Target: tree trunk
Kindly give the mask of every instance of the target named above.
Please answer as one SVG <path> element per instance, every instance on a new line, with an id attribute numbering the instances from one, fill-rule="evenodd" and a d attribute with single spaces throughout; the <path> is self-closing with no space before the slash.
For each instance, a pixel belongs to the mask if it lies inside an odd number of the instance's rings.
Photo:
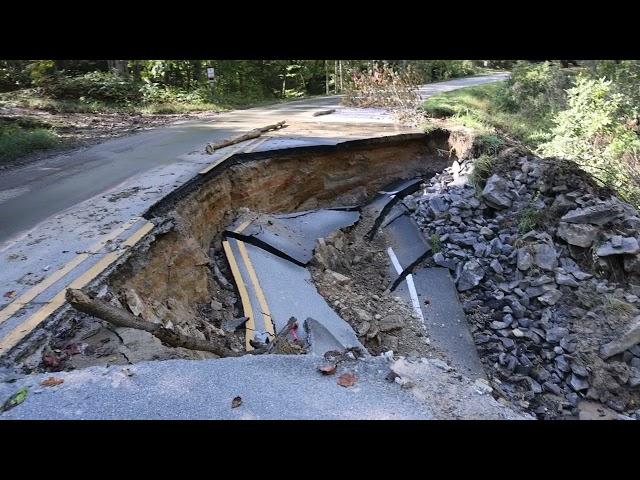
<path id="1" fill-rule="evenodd" d="M 90 297 L 81 290 L 75 289 L 67 289 L 66 300 L 77 310 L 106 321 L 118 327 L 133 328 L 147 331 L 159 339 L 164 343 L 173 347 L 180 347 L 194 350 L 210 352 L 222 357 L 241 356 L 242 354 L 233 351 L 221 343 L 216 343 L 183 335 L 164 327 L 163 325 L 145 321 L 120 308 L 116 307 L 101 299 Z"/>
<path id="2" fill-rule="evenodd" d="M 325 62 L 325 81 L 326 91 L 326 95 L 329 95 L 329 81 L 328 64 L 326 59 Z"/>
<path id="3" fill-rule="evenodd" d="M 109 70 L 113 73 L 125 78 L 128 77 L 128 73 L 127 66 L 128 60 L 107 60 Z"/>
<path id="4" fill-rule="evenodd" d="M 229 140 L 225 140 L 214 144 L 207 144 L 205 148 L 206 153 L 211 154 L 216 150 L 235 144 L 258 137 L 267 132 L 271 130 L 276 130 L 284 127 L 287 121 L 281 121 L 281 122 L 252 130 L 247 133 Z"/>

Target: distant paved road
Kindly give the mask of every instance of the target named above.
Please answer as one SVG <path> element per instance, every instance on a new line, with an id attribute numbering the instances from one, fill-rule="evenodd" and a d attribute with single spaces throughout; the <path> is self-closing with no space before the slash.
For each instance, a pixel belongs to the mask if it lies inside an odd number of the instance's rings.
<path id="1" fill-rule="evenodd" d="M 266 118 L 311 120 L 311 113 L 321 108 L 338 108 L 341 96 L 332 96 L 307 99 L 298 101 L 224 113 L 209 120 L 188 121 L 129 136 L 109 140 L 89 148 L 55 156 L 0 175 L 0 245 L 51 216 L 110 189 L 130 178 L 160 166 L 171 164 L 178 161 L 191 151 L 202 148 L 206 143 L 242 133 L 263 124 Z M 471 77 L 425 85 L 420 88 L 420 94 L 424 98 L 443 92 L 474 85 L 503 80 L 508 74 L 496 74 L 487 76 Z M 351 109 L 352 121 L 371 121 L 369 112 L 360 116 Z"/>

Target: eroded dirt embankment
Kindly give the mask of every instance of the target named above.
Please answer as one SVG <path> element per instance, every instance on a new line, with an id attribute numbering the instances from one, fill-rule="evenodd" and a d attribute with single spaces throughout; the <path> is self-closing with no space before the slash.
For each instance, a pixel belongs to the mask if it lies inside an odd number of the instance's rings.
<path id="1" fill-rule="evenodd" d="M 306 147 L 233 156 L 207 174 L 195 178 L 151 208 L 147 215 L 156 225 L 153 240 L 145 242 L 92 289 L 119 305 L 127 306 L 149 321 L 161 322 L 189 335 L 205 338 L 216 334 L 221 321 L 243 313 L 233 288 L 219 273 L 227 267 L 215 260 L 220 248 L 221 234 L 243 208 L 264 213 L 300 211 L 315 208 L 361 204 L 372 197 L 379 188 L 393 180 L 419 176 L 430 177 L 446 168 L 458 157 L 464 157 L 471 145 L 467 138 L 441 129 L 427 134 L 414 134 L 355 141 L 332 146 Z M 69 367 L 178 357 L 199 359 L 207 354 L 164 347 L 147 332 L 137 332 L 129 338 L 119 329 L 112 330 L 94 319 L 69 311 L 49 332 L 47 341 L 29 349 L 31 366 L 40 366 L 43 349 L 63 349 L 70 344 L 76 345 Z"/>

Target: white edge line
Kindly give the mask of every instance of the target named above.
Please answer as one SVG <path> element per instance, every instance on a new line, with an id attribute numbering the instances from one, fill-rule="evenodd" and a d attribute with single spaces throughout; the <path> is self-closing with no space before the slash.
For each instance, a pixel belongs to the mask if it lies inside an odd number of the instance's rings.
<path id="1" fill-rule="evenodd" d="M 424 324 L 425 321 L 420 305 L 412 275 L 408 274 L 406 278 L 407 284 L 413 307 L 415 311 Z M 392 248 L 388 246 L 387 252 L 398 275 L 402 274 L 402 268 Z"/>

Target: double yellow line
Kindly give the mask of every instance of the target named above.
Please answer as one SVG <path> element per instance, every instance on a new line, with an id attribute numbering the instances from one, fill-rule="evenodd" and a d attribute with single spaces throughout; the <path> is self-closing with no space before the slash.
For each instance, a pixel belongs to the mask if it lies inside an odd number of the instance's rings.
<path id="1" fill-rule="evenodd" d="M 55 295 L 49 302 L 21 323 L 0 340 L 0 355 L 5 354 L 37 326 L 65 303 L 66 288 L 82 288 L 124 254 L 125 250 L 121 249 L 106 254 L 94 265 Z M 108 241 L 113 240 L 136 223 L 140 218 L 133 218 L 112 232 L 90 247 L 87 252 L 78 255 L 46 279 L 26 292 L 0 311 L 0 324 L 5 321 L 45 290 L 87 259 L 92 254 L 96 254 Z M 154 224 L 147 221 L 143 226 L 122 243 L 122 247 L 131 247 L 154 228 Z"/>
<path id="2" fill-rule="evenodd" d="M 255 318 L 249 295 L 233 251 L 228 241 L 224 239 L 223 247 L 228 260 L 235 281 L 237 286 L 243 308 L 244 314 L 248 319 L 245 328 L 246 333 L 245 338 L 245 346 L 246 350 L 254 350 L 249 341 L 254 338 L 255 326 Z M 270 310 L 265 296 L 249 256 L 244 242 L 236 240 L 238 248 L 260 307 L 263 320 L 264 329 L 273 340 L 275 333 Z M 240 233 L 250 224 L 252 220 L 248 220 L 239 226 L 234 233 Z"/>

